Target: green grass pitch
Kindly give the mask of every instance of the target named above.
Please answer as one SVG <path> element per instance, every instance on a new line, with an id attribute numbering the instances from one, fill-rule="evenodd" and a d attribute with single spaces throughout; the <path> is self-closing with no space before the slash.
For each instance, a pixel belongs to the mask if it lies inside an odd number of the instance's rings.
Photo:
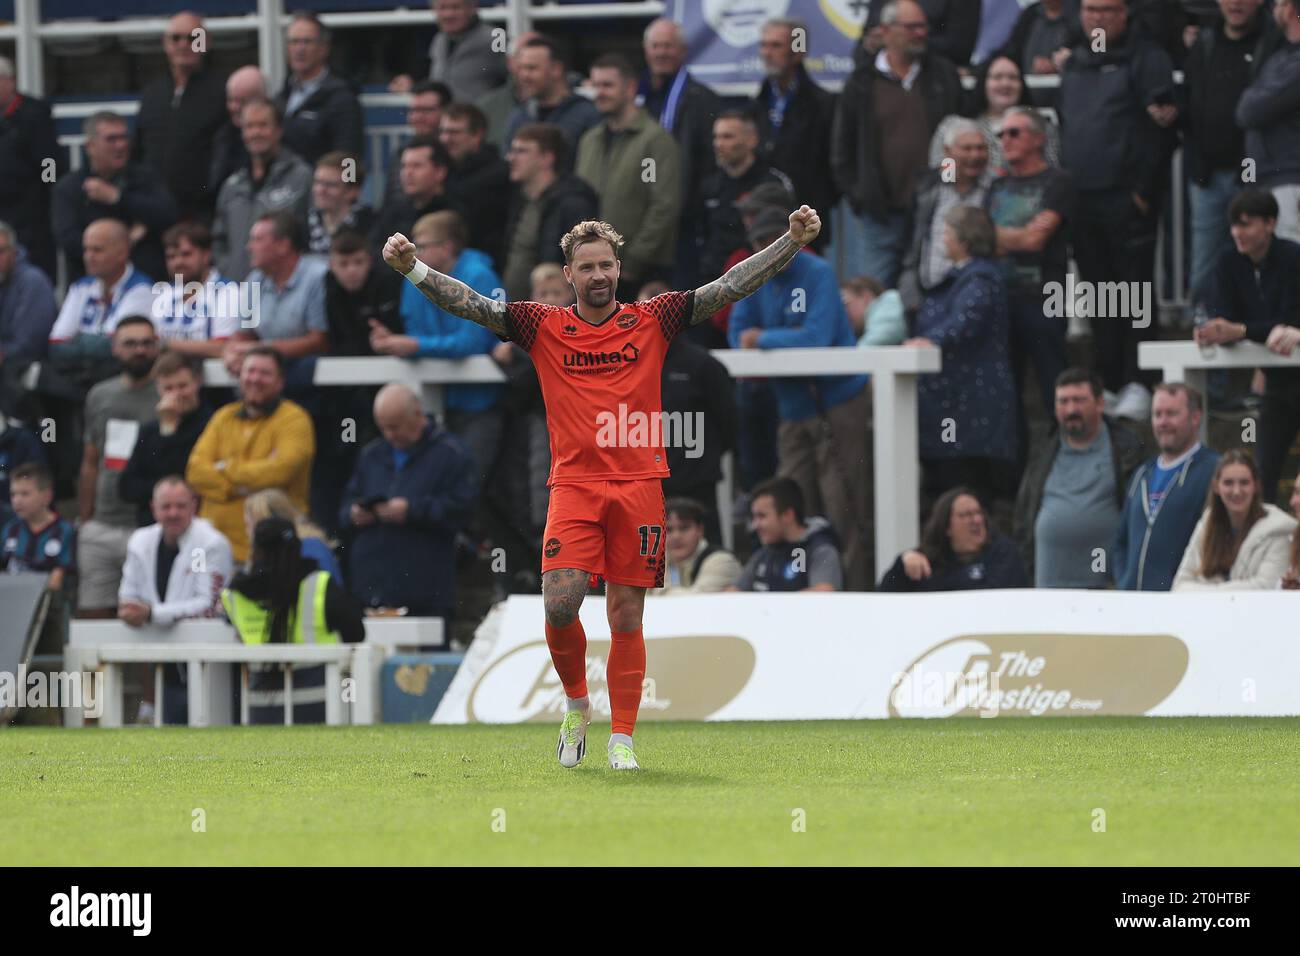
<path id="1" fill-rule="evenodd" d="M 80 730 L 8 728 L 0 732 L 1 865 L 203 864 L 966 864 L 1271 865 L 1300 863 L 1300 719 L 1061 719 L 742 723 L 644 723 L 637 734 L 642 773 L 613 773 L 604 761 L 607 725 L 593 724 L 588 758 L 570 772 L 555 762 L 555 728 L 544 726 L 426 726 Z M 202 810 L 205 832 L 194 832 L 195 810 Z"/>

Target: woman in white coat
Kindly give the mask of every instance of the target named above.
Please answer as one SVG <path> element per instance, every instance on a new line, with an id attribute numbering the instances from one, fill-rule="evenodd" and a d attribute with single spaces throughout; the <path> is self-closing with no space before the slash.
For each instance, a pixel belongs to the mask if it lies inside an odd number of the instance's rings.
<path id="1" fill-rule="evenodd" d="M 1274 590 L 1289 564 L 1291 538 L 1298 522 L 1278 507 L 1263 502 L 1258 472 L 1253 458 L 1242 450 L 1231 450 L 1221 457 L 1211 482 L 1205 511 L 1194 530 L 1173 583 L 1172 590 Z"/>

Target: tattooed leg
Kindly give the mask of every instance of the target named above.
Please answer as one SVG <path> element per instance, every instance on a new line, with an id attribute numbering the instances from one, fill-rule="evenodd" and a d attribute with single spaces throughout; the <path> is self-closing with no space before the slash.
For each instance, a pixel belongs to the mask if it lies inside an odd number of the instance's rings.
<path id="1" fill-rule="evenodd" d="M 576 569 L 553 569 L 542 573 L 542 583 L 546 621 L 554 627 L 567 627 L 577 620 L 579 610 L 588 589 L 589 576 L 588 572 Z"/>

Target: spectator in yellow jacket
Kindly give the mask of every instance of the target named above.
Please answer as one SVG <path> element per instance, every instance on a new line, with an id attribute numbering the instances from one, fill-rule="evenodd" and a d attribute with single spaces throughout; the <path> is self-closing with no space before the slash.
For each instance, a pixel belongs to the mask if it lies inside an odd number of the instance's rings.
<path id="1" fill-rule="evenodd" d="M 230 542 L 236 562 L 247 561 L 249 544 L 244 518 L 245 499 L 254 492 L 272 488 L 283 490 L 300 510 L 307 512 L 311 467 L 315 451 L 313 421 L 300 406 L 282 397 L 285 382 L 282 356 L 270 346 L 260 345 L 247 352 L 239 369 L 240 401 L 225 405 L 213 415 L 190 455 L 186 478 L 202 498 L 200 514 L 225 535 Z"/>

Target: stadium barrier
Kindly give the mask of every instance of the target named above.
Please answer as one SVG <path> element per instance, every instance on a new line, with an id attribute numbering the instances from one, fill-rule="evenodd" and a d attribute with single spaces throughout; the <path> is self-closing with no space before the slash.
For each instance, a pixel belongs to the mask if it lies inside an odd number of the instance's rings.
<path id="1" fill-rule="evenodd" d="M 444 643 L 444 621 L 436 618 L 366 618 L 366 641 L 357 644 L 313 645 L 244 645 L 227 622 L 216 620 L 188 620 L 168 628 L 132 628 L 120 621 L 73 621 L 64 651 L 64 672 L 104 671 L 100 726 L 115 727 L 123 725 L 123 668 L 129 664 L 154 664 L 155 698 L 155 725 L 161 725 L 163 712 L 163 664 L 186 664 L 189 726 L 220 726 L 234 723 L 231 665 L 239 665 L 242 707 L 238 723 L 247 723 L 247 677 L 249 664 L 286 663 L 286 687 L 291 687 L 292 667 L 326 665 L 326 724 L 374 724 L 380 717 L 379 681 L 383 658 L 400 650 Z M 81 707 L 64 707 L 64 726 L 83 726 L 85 714 Z"/>
<path id="2" fill-rule="evenodd" d="M 1207 394 L 1207 372 L 1212 369 L 1244 369 L 1285 367 L 1300 368 L 1300 349 L 1288 357 L 1272 352 L 1263 345 L 1252 341 L 1242 341 L 1228 345 L 1201 346 L 1190 340 L 1139 343 L 1138 362 L 1140 368 L 1161 370 L 1164 382 L 1181 382 L 1198 391 L 1204 398 Z M 1201 425 L 1201 441 L 1208 441 L 1209 415 L 1203 415 Z"/>
<path id="3" fill-rule="evenodd" d="M 894 347 L 757 350 L 715 350 L 711 353 L 737 378 L 870 374 L 873 393 L 873 419 L 862 426 L 873 427 L 876 567 L 886 568 L 901 550 L 916 545 L 920 523 L 917 396 L 917 376 L 941 369 L 941 351 L 935 347 L 915 348 Z M 441 388 L 448 384 L 493 383 L 505 381 L 498 365 L 486 355 L 463 360 L 325 357 L 316 360 L 315 385 L 380 385 L 398 381 L 422 394 L 427 411 L 442 414 Z M 236 384 L 220 360 L 210 359 L 203 364 L 205 385 L 226 386 Z M 719 485 L 719 514 L 730 515 L 733 496 L 729 473 Z M 729 522 L 723 522 L 724 546 L 734 547 Z"/>
<path id="4" fill-rule="evenodd" d="M 1300 645 L 1295 640 L 1296 597 L 1288 592 L 1165 593 L 1024 590 L 889 594 L 713 594 L 655 598 L 646 601 L 644 629 L 648 661 L 639 720 L 787 720 L 909 717 L 1192 716 L 1287 716 L 1300 714 Z M 544 641 L 542 598 L 514 595 L 487 616 L 432 720 L 439 724 L 549 722 L 561 719 L 565 699 Z M 588 637 L 588 687 L 597 720 L 610 717 L 605 671 L 610 640 L 603 599 L 589 596 L 579 613 Z"/>

